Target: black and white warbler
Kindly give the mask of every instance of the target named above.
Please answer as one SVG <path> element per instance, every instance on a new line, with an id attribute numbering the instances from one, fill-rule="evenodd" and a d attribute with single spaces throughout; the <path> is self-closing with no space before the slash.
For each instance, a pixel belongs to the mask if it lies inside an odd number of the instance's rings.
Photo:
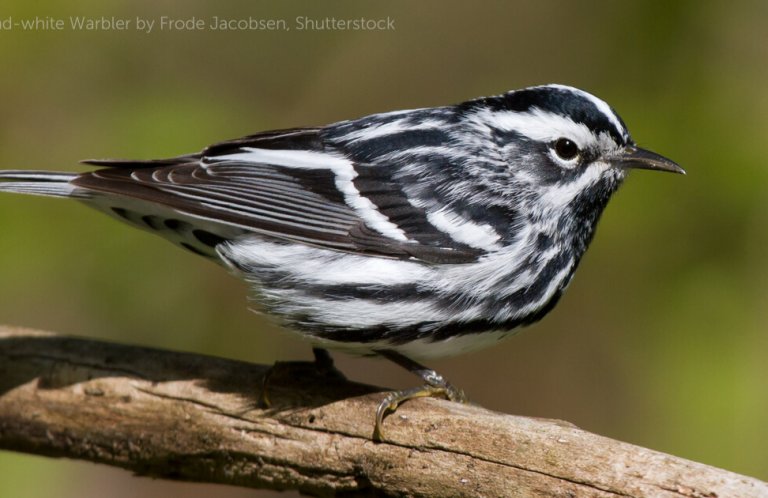
<path id="1" fill-rule="evenodd" d="M 224 264 L 252 284 L 258 303 L 313 343 L 318 361 L 330 361 L 321 347 L 385 356 L 422 377 L 427 385 L 390 394 L 377 410 L 375 434 L 379 435 L 383 415 L 408 398 L 432 394 L 463 402 L 464 394 L 415 360 L 453 355 L 487 346 L 542 318 L 557 303 L 589 244 L 602 211 L 631 168 L 685 173 L 675 162 L 636 146 L 621 118 L 605 102 L 579 89 L 547 84 L 449 106 L 383 113 L 320 127 L 269 131 L 213 145 L 196 154 L 152 161 L 94 160 L 85 163 L 106 168 L 83 173 L 0 170 L 0 191 L 74 198 L 136 226 L 160 235 L 189 250 Z"/>

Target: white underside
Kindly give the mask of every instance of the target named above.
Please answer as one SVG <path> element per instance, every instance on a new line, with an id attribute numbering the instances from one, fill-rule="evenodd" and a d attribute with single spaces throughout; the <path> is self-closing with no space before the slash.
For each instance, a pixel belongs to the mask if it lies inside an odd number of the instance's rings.
<path id="1" fill-rule="evenodd" d="M 459 293 L 466 296 L 495 295 L 501 289 L 505 295 L 534 284 L 539 275 L 527 271 L 511 281 L 506 277 L 517 265 L 524 264 L 521 256 L 531 251 L 537 237 L 534 233 L 523 230 L 519 241 L 472 264 L 430 265 L 418 262 L 350 254 L 310 246 L 277 244 L 255 237 L 244 237 L 235 242 L 218 246 L 218 251 L 223 260 L 233 262 L 232 268 L 252 284 L 256 293 L 254 298 L 273 314 L 284 317 L 290 326 L 291 316 L 310 316 L 315 323 L 341 330 L 389 327 L 393 329 L 426 323 L 444 324 L 485 319 L 503 321 L 530 314 L 534 309 L 502 309 L 497 316 L 489 316 L 483 300 L 462 302 L 452 307 L 446 307 L 440 296 Z M 321 339 L 298 332 L 318 346 L 360 354 L 370 353 L 376 349 L 393 349 L 409 357 L 426 359 L 456 355 L 490 346 L 514 332 L 508 330 L 483 332 L 461 335 L 442 341 L 422 339 L 400 345 L 390 342 L 360 342 L 334 341 L 332 337 Z M 362 298 L 330 299 L 304 290 L 313 285 L 348 285 L 354 287 L 387 286 L 413 283 L 426 291 L 423 298 L 387 301 Z M 546 291 L 547 298 L 555 293 L 569 272 L 562 272 Z M 268 284 L 269 278 L 279 278 L 283 285 L 273 286 Z"/>
<path id="2" fill-rule="evenodd" d="M 442 341 L 432 341 L 421 339 L 413 341 L 400 345 L 394 345 L 388 342 L 370 343 L 353 343 L 319 339 L 302 335 L 302 337 L 317 347 L 345 352 L 349 354 L 362 355 L 370 354 L 376 350 L 384 349 L 393 350 L 409 358 L 416 360 L 425 360 L 450 357 L 486 348 L 496 344 L 502 340 L 517 333 L 519 329 L 512 331 L 491 330 L 484 332 L 455 336 Z"/>

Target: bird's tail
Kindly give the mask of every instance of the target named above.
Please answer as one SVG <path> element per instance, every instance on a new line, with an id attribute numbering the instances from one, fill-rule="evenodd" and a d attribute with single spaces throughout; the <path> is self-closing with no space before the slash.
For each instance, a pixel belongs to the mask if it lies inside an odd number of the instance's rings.
<path id="1" fill-rule="evenodd" d="M 9 192 L 54 197 L 88 197 L 86 192 L 70 183 L 79 174 L 75 173 L 45 171 L 23 170 L 0 170 L 0 192 Z"/>

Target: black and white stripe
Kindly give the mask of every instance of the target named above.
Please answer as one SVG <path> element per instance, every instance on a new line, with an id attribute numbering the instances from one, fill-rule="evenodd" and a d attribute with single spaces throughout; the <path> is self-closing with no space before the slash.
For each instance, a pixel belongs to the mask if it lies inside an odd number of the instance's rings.
<path id="1" fill-rule="evenodd" d="M 549 84 L 451 106 L 384 113 L 321 127 L 271 131 L 213 145 L 200 153 L 153 161 L 87 161 L 103 168 L 80 174 L 0 170 L 0 190 L 75 198 L 141 228 L 155 232 L 194 252 L 223 261 L 254 285 L 256 301 L 320 344 L 366 352 L 386 347 L 417 358 L 454 354 L 499 340 L 515 328 L 539 319 L 555 304 L 569 282 L 604 207 L 624 176 L 624 170 L 611 165 L 611 159 L 634 144 L 623 122 L 606 103 L 581 90 Z M 552 143 L 565 136 L 582 152 L 577 161 L 564 161 L 553 151 Z"/>

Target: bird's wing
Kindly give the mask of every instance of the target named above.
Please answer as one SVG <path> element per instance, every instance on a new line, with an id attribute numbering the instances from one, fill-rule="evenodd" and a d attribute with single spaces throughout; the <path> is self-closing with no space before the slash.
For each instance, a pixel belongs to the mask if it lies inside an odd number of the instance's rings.
<path id="1" fill-rule="evenodd" d="M 108 167 L 80 175 L 70 183 L 83 189 L 141 200 L 165 206 L 182 213 L 280 239 L 354 253 L 417 260 L 433 263 L 462 263 L 475 261 L 482 252 L 452 239 L 429 223 L 424 213 L 410 203 L 396 183 L 383 178 L 378 182 L 367 173 L 365 182 L 356 181 L 364 167 L 323 142 L 320 128 L 268 132 L 214 145 L 199 154 L 152 161 L 85 161 L 90 164 Z M 377 195 L 376 204 L 369 199 Z"/>

